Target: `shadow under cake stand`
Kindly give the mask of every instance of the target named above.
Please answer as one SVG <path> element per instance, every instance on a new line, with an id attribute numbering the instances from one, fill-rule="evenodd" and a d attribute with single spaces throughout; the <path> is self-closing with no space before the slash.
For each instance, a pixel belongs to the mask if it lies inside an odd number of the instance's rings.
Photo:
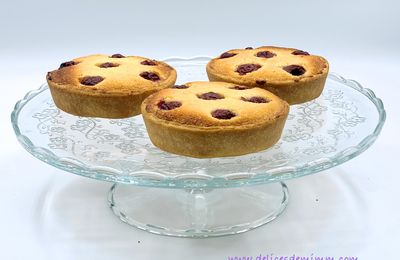
<path id="1" fill-rule="evenodd" d="M 132 226 L 157 234 L 185 237 L 205 237 L 235 234 L 247 231 L 267 223 L 278 217 L 284 210 L 289 200 L 288 188 L 283 181 L 322 171 L 348 161 L 366 150 L 377 138 L 383 126 L 386 116 L 382 101 L 376 97 L 372 91 L 363 87 L 355 81 L 345 79 L 335 74 L 329 74 L 322 96 L 308 103 L 292 106 L 282 137 L 276 145 L 264 151 L 243 156 L 207 159 L 197 159 L 167 153 L 153 146 L 149 139 L 141 116 L 124 119 L 108 119 L 77 117 L 61 111 L 54 105 L 47 84 L 28 93 L 17 103 L 11 117 L 13 126 L 19 141 L 25 149 L 37 158 L 57 168 L 83 176 L 113 183 L 108 196 L 108 202 L 113 212 L 123 221 Z M 190 58 L 173 58 L 165 60 L 178 70 L 178 83 L 206 80 L 205 65 L 209 59 L 205 57 Z"/>

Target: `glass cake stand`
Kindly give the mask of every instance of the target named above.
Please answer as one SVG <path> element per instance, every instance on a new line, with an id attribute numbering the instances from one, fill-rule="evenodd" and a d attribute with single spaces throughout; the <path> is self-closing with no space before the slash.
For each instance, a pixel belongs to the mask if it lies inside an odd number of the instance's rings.
<path id="1" fill-rule="evenodd" d="M 383 126 L 386 115 L 382 102 L 371 90 L 364 88 L 356 81 L 347 80 L 336 74 L 329 74 L 322 96 L 313 101 L 299 105 L 292 106 L 281 140 L 271 148 L 260 152 L 242 156 L 210 159 L 196 159 L 168 153 L 153 146 L 149 139 L 141 116 L 124 119 L 106 119 L 77 117 L 59 110 L 54 105 L 47 84 L 28 93 L 16 105 L 11 117 L 16 136 L 24 148 L 37 158 L 60 169 L 83 176 L 113 183 L 107 199 L 111 209 L 121 220 L 135 227 L 157 234 L 186 237 L 207 237 L 241 233 L 272 221 L 284 211 L 289 199 L 288 188 L 282 181 L 322 171 L 348 161 L 366 150 L 377 138 Z M 205 57 L 188 58 L 173 58 L 165 60 L 178 70 L 178 84 L 190 81 L 207 80 L 205 65 L 209 59 Z"/>

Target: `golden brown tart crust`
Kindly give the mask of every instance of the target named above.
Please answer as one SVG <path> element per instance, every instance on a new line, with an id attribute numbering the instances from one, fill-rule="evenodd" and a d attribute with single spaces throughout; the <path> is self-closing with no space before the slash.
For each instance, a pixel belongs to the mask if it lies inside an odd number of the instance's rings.
<path id="1" fill-rule="evenodd" d="M 173 86 L 176 80 L 176 71 L 172 67 L 165 63 L 138 56 L 108 55 L 102 55 L 98 54 L 74 59 L 68 62 L 62 63 L 59 69 L 52 71 L 47 74 L 47 81 L 54 101 L 57 107 L 66 112 L 79 116 L 111 118 L 124 118 L 140 114 L 140 106 L 142 101 L 149 95 L 161 89 Z"/>
<path id="2" fill-rule="evenodd" d="M 316 98 L 321 94 L 329 71 L 329 64 L 323 57 L 312 55 L 298 49 L 268 46 L 264 46 L 253 49 L 236 49 L 228 51 L 213 59 L 208 63 L 206 69 L 210 81 L 224 81 L 247 86 L 263 88 L 272 92 L 288 102 L 290 104 L 296 104 L 306 102 Z M 253 65 L 247 67 L 242 65 Z"/>
<path id="3" fill-rule="evenodd" d="M 241 155 L 263 150 L 273 145 L 279 140 L 289 109 L 289 105 L 272 93 L 260 88 L 248 88 L 225 82 L 191 82 L 183 85 L 179 88 L 172 88 L 164 89 L 146 98 L 142 104 L 142 113 L 148 133 L 153 144 L 163 150 L 173 153 L 192 157 L 203 158 L 219 157 Z"/>

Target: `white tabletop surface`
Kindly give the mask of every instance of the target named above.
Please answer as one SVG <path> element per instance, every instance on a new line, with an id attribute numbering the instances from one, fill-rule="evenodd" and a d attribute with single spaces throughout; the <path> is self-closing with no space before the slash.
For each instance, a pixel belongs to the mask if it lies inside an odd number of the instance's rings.
<path id="1" fill-rule="evenodd" d="M 73 4 L 56 6 L 50 1 L 27 2 L 21 10 L 15 0 L 8 9 L 1 7 L 2 25 L 14 18 L 15 27 L 1 26 L 0 75 L 1 96 L 0 109 L 0 163 L 1 167 L 0 194 L 0 259 L 219 259 L 226 259 L 230 256 L 256 256 L 260 255 L 353 256 L 359 259 L 399 259 L 400 229 L 399 185 L 400 181 L 399 162 L 400 98 L 399 25 L 398 16 L 390 1 L 381 2 L 367 1 L 357 5 L 341 1 L 354 11 L 360 9 L 364 12 L 352 17 L 349 13 L 336 14 L 342 9 L 335 5 L 325 6 L 314 0 L 314 5 L 326 13 L 317 13 L 314 17 L 320 19 L 326 18 L 328 24 L 313 23 L 319 28 L 326 26 L 330 29 L 320 34 L 312 29 L 304 33 L 310 38 L 292 37 L 272 31 L 268 39 L 259 35 L 228 30 L 225 37 L 214 32 L 206 42 L 204 27 L 195 27 L 185 31 L 193 38 L 186 38 L 195 45 L 184 44 L 185 37 L 176 33 L 167 34 L 165 30 L 169 25 L 181 28 L 181 23 L 195 25 L 190 19 L 200 18 L 204 20 L 203 25 L 213 28 L 214 24 L 205 18 L 220 14 L 213 8 L 210 16 L 203 16 L 196 12 L 200 4 L 192 6 L 186 2 L 180 8 L 194 11 L 193 17 L 187 13 L 166 13 L 165 17 L 174 17 L 161 24 L 161 36 L 167 38 L 162 48 L 157 48 L 162 41 L 146 45 L 143 39 L 134 40 L 118 30 L 115 44 L 103 42 L 94 34 L 96 41 L 91 43 L 87 38 L 71 37 L 73 31 L 87 37 L 86 30 L 96 28 L 93 33 L 112 32 L 109 27 L 94 27 L 95 23 L 82 18 L 95 2 L 87 1 L 77 14 L 69 16 Z M 269 224 L 243 234 L 219 238 L 201 239 L 184 239 L 153 235 L 124 224 L 111 213 L 105 201 L 110 184 L 74 175 L 54 168 L 34 158 L 20 146 L 11 127 L 10 114 L 16 101 L 22 98 L 26 92 L 39 87 L 44 81 L 45 74 L 61 62 L 76 56 L 96 52 L 112 53 L 119 48 L 118 52 L 139 54 L 160 59 L 169 56 L 215 55 L 225 50 L 225 46 L 234 47 L 273 44 L 299 47 L 325 56 L 330 62 L 331 70 L 359 82 L 372 90 L 383 100 L 387 113 L 387 121 L 380 136 L 372 147 L 351 161 L 327 171 L 301 178 L 287 181 L 291 194 L 290 204 L 282 216 Z M 33 10 L 48 8 L 58 11 L 35 17 Z M 258 8 L 246 7 L 243 12 L 257 11 L 256 22 L 264 19 Z M 129 22 L 125 15 L 108 22 L 114 24 Z M 67 34 L 61 34 L 56 26 L 48 27 L 48 22 L 62 25 Z M 289 10 L 292 23 L 296 24 L 299 13 Z M 102 15 L 94 14 L 95 21 L 107 21 Z M 290 32 L 291 24 L 279 27 L 284 32 Z M 286 6 L 280 5 L 273 8 L 275 12 L 285 10 Z M 118 10 L 127 15 L 125 8 L 114 6 L 113 12 Z M 141 27 L 139 35 L 153 35 Z M 218 10 L 231 11 L 219 3 Z M 374 10 L 383 9 L 379 18 Z M 354 40 L 346 45 L 345 38 Z M 385 43 L 384 49 L 375 47 Z M 260 32 L 264 27 L 256 25 Z M 334 43 L 334 37 L 342 37 Z M 229 17 L 230 23 L 237 20 Z M 56 47 L 57 42 L 65 45 Z M 100 5 L 106 11 L 107 5 Z M 123 27 L 129 35 L 128 27 Z M 163 14 L 157 9 L 157 15 Z"/>

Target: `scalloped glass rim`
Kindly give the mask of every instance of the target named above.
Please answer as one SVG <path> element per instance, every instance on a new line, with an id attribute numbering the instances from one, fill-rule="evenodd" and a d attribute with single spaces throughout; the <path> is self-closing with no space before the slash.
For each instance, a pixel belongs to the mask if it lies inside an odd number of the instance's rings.
<path id="1" fill-rule="evenodd" d="M 11 121 L 18 140 L 27 151 L 37 158 L 57 168 L 82 176 L 105 181 L 127 184 L 133 184 L 143 186 L 177 188 L 199 188 L 203 187 L 212 188 L 235 187 L 245 185 L 263 184 L 295 178 L 325 170 L 343 163 L 355 157 L 360 154 L 372 145 L 380 133 L 386 118 L 386 113 L 381 99 L 377 98 L 373 91 L 367 88 L 363 88 L 359 83 L 354 80 L 346 79 L 335 73 L 330 73 L 328 77 L 333 80 L 354 89 L 369 99 L 375 106 L 378 112 L 379 120 L 373 132 L 367 136 L 360 142 L 356 146 L 352 146 L 330 157 L 325 157 L 305 164 L 299 167 L 284 166 L 266 170 L 264 174 L 246 173 L 237 173 L 225 175 L 224 177 L 216 177 L 206 174 L 189 173 L 173 177 L 166 176 L 155 172 L 143 172 L 137 173 L 127 176 L 119 175 L 119 170 L 109 167 L 100 166 L 96 167 L 92 167 L 73 158 L 60 158 L 48 149 L 36 146 L 26 136 L 22 134 L 18 125 L 18 118 L 19 114 L 25 105 L 32 99 L 48 88 L 47 84 L 43 84 L 40 88 L 29 92 L 22 99 L 17 102 L 11 115 Z M 163 60 L 167 62 L 186 61 L 195 61 L 204 62 L 209 60 L 209 57 L 199 57 L 185 58 L 171 57 Z"/>

